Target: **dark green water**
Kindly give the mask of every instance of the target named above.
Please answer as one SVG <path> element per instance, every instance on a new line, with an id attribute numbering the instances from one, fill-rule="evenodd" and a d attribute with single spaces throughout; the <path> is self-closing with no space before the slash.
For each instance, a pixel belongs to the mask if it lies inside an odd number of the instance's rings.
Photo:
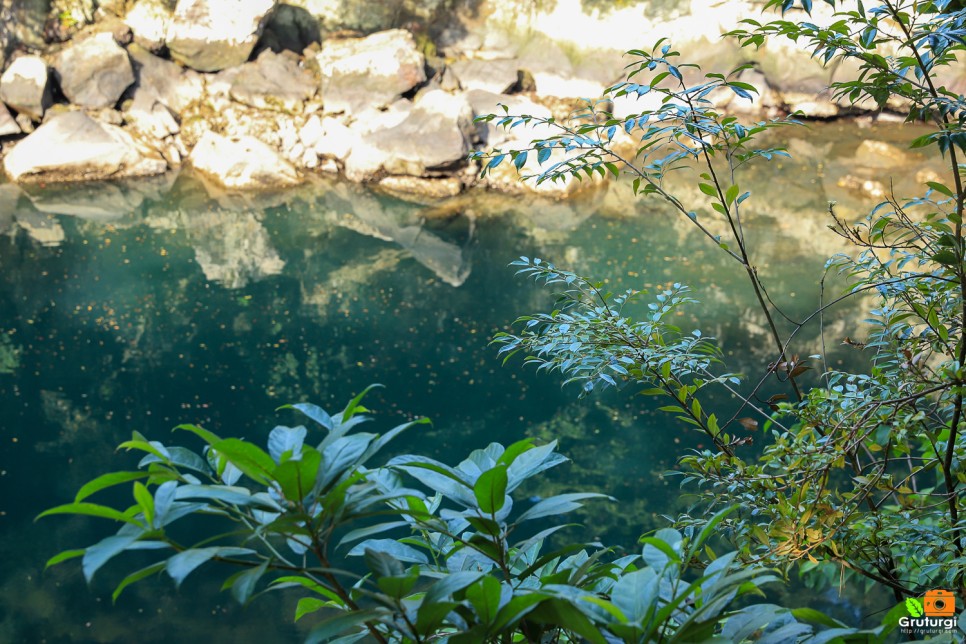
<path id="1" fill-rule="evenodd" d="M 594 505 L 578 519 L 594 528 L 573 534 L 632 546 L 636 537 L 686 506 L 675 481 L 663 476 L 683 450 L 701 442 L 628 391 L 580 400 L 552 377 L 538 376 L 515 365 L 501 366 L 488 339 L 517 316 L 549 306 L 550 294 L 516 278 L 506 264 L 519 255 L 537 256 L 607 280 L 611 288 L 658 288 L 671 281 L 688 282 L 701 303 L 680 321 L 721 339 L 731 370 L 756 374 L 771 357 L 761 318 L 739 268 L 656 202 L 634 202 L 625 186 L 610 185 L 565 203 L 476 193 L 442 205 L 413 204 L 344 184 L 320 184 L 277 196 L 241 197 L 208 192 L 193 180 L 184 177 L 131 186 L 87 186 L 22 194 L 0 185 L 0 486 L 0 538 L 5 556 L 0 563 L 0 642 L 266 642 L 298 639 L 291 597 L 267 597 L 242 610 L 198 573 L 176 591 L 166 578 L 139 584 L 112 607 L 109 594 L 125 567 L 108 566 L 87 590 L 78 567 L 69 563 L 42 573 L 43 562 L 57 551 L 92 543 L 109 529 L 93 520 L 55 518 L 32 522 L 39 510 L 70 500 L 79 485 L 102 471 L 131 467 L 132 457 L 112 450 L 134 430 L 166 442 L 174 425 L 187 421 L 262 443 L 271 427 L 292 418 L 272 411 L 283 403 L 310 401 L 334 410 L 371 382 L 385 384 L 367 401 L 382 428 L 414 416 L 429 416 L 435 425 L 411 434 L 396 446 L 453 461 L 493 440 L 507 443 L 526 436 L 559 439 L 562 451 L 574 460 L 531 491 L 590 489 L 615 495 L 620 503 Z M 851 126 L 828 126 L 792 133 L 796 160 L 757 170 L 741 183 L 757 195 L 746 215 L 757 263 L 773 296 L 793 318 L 817 307 L 822 264 L 842 243 L 825 229 L 827 201 L 838 200 L 840 215 L 851 218 L 876 201 L 862 184 L 870 176 L 895 176 L 897 191 L 912 191 L 934 166 L 912 152 L 871 156 L 859 146 L 867 138 L 902 141 L 915 133 L 896 129 L 859 130 Z M 844 335 L 862 336 L 857 310 L 845 307 L 826 316 L 830 362 L 849 358 L 838 346 Z M 817 325 L 802 332 L 799 354 L 821 352 Z M 835 598 L 815 597 L 820 608 Z"/>

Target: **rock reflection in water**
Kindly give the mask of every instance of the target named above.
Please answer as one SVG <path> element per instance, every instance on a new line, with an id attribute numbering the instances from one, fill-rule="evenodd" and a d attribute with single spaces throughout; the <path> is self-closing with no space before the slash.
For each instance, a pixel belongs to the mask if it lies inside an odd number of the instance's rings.
<path id="1" fill-rule="evenodd" d="M 65 566 L 37 575 L 46 555 L 104 536 L 103 526 L 84 521 L 33 523 L 39 509 L 67 501 L 81 483 L 100 472 L 131 467 L 130 455 L 114 454 L 112 447 L 138 429 L 153 439 L 171 442 L 170 428 L 182 422 L 199 423 L 216 432 L 262 442 L 270 426 L 292 420 L 271 410 L 284 403 L 311 401 L 331 408 L 374 381 L 386 384 L 370 400 L 382 423 L 425 414 L 436 423 L 404 437 L 400 446 L 449 462 L 492 440 L 508 443 L 526 436 L 561 440 L 561 451 L 575 461 L 529 493 L 544 495 L 581 488 L 614 494 L 621 506 L 593 505 L 582 520 L 609 543 L 629 544 L 678 509 L 677 482 L 663 475 L 684 450 L 701 447 L 701 437 L 675 426 L 647 400 L 622 393 L 579 400 L 556 379 L 514 366 L 503 368 L 487 341 L 517 316 L 552 306 L 547 290 L 514 277 L 505 265 L 519 255 L 538 256 L 606 280 L 608 290 L 660 289 L 673 280 L 689 283 L 701 305 L 685 309 L 676 323 L 686 330 L 697 327 L 721 341 L 728 370 L 752 374 L 770 359 L 770 347 L 742 268 L 694 233 L 691 223 L 654 199 L 636 201 L 624 183 L 608 183 L 568 201 L 477 192 L 414 204 L 355 185 L 321 182 L 281 193 L 237 193 L 182 175 L 159 183 L 119 183 L 46 189 L 0 186 L 0 407 L 5 425 L 0 480 L 19 493 L 4 495 L 0 598 L 8 608 L 0 625 L 1 641 L 124 641 L 136 634 L 144 644 L 163 641 L 175 627 L 183 641 L 233 642 L 296 641 L 307 620 L 291 625 L 293 603 L 279 593 L 242 611 L 201 574 L 179 593 L 161 579 L 133 587 L 114 608 L 109 605 L 111 570 L 88 591 L 77 569 Z M 836 124 L 791 138 L 795 159 L 754 167 L 741 181 L 754 194 L 742 210 L 756 263 L 774 299 L 796 320 L 815 309 L 824 258 L 846 247 L 826 228 L 828 199 L 839 199 L 839 215 L 854 221 L 877 201 L 871 193 L 839 184 L 846 175 L 883 182 L 908 196 L 938 165 L 916 152 L 862 145 L 869 138 L 891 145 L 909 133 L 851 131 Z M 856 359 L 854 350 L 838 345 L 843 336 L 864 337 L 856 310 L 839 307 L 825 316 L 830 366 Z M 704 202 L 686 174 L 669 176 L 667 185 L 697 207 Z M 800 355 L 822 351 L 818 326 L 813 324 L 795 336 Z M 697 213 L 710 229 L 722 225 L 709 210 Z"/>

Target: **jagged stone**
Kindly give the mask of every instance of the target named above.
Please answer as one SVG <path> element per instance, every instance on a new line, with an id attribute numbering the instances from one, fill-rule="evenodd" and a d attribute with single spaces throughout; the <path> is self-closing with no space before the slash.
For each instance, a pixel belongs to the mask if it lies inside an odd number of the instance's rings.
<path id="1" fill-rule="evenodd" d="M 233 99 L 244 104 L 261 109 L 283 110 L 289 112 L 301 111 L 304 103 L 317 92 L 317 81 L 309 71 L 301 67 L 297 57 L 289 54 L 277 54 L 270 50 L 264 50 L 255 61 L 242 65 L 231 83 L 230 94 Z"/>
<path id="2" fill-rule="evenodd" d="M 142 47 L 135 44 L 130 47 L 128 51 L 135 64 L 137 82 L 134 94 L 135 102 L 142 93 L 180 114 L 192 103 L 197 101 L 203 97 L 205 90 L 204 82 L 200 74 L 153 55 Z"/>
<path id="3" fill-rule="evenodd" d="M 345 112 L 354 113 L 368 107 L 378 108 L 388 106 L 403 94 L 426 80 L 424 55 L 417 50 L 412 34 L 406 31 L 397 29 L 374 34 L 365 38 L 356 38 L 325 41 L 317 58 L 322 78 L 322 92 L 324 108 L 329 113 Z"/>
<path id="4" fill-rule="evenodd" d="M 83 112 L 69 111 L 53 115 L 33 133 L 18 143 L 4 159 L 4 170 L 13 181 L 92 181 L 106 179 L 157 175 L 167 170 L 167 163 L 159 156 L 138 143 L 124 130 L 116 126 L 99 122 Z"/>
<path id="5" fill-rule="evenodd" d="M 72 43 L 56 56 L 52 66 L 64 94 L 73 104 L 92 108 L 113 107 L 127 88 L 134 82 L 134 74 L 127 52 L 117 45 L 111 33 L 102 32 Z"/>
<path id="6" fill-rule="evenodd" d="M 164 47 L 167 30 L 172 17 L 172 12 L 175 4 L 174 0 L 140 0 L 125 14 L 124 21 L 131 29 L 135 42 L 151 51 L 159 51 Z"/>
<path id="7" fill-rule="evenodd" d="M 32 55 L 23 55 L 13 61 L 0 78 L 0 100 L 21 114 L 25 114 L 34 121 L 41 121 L 45 111 L 52 103 L 47 64 L 41 57 Z"/>
<path id="8" fill-rule="evenodd" d="M 373 132 L 363 137 L 361 144 L 354 147 L 345 162 L 345 173 L 348 178 L 358 181 L 370 179 L 380 173 L 420 176 L 429 172 L 449 170 L 463 163 L 471 148 L 471 141 L 476 131 L 472 109 L 464 97 L 451 95 L 439 90 L 433 90 L 420 97 L 404 121 L 392 128 Z"/>
<path id="9" fill-rule="evenodd" d="M 20 134 L 22 131 L 20 127 L 5 106 L 0 103 L 0 137 Z"/>
<path id="10" fill-rule="evenodd" d="M 480 90 L 497 94 L 505 93 L 518 83 L 519 77 L 518 63 L 514 60 L 500 60 L 486 61 L 470 59 L 454 62 L 450 67 L 455 73 L 463 90 Z"/>
<path id="11" fill-rule="evenodd" d="M 273 149 L 261 141 L 251 136 L 244 136 L 231 139 L 209 131 L 204 134 L 191 152 L 190 161 L 194 168 L 204 173 L 225 187 L 233 189 L 266 189 L 286 187 L 296 185 L 300 180 L 297 171 Z"/>
<path id="12" fill-rule="evenodd" d="M 263 26 L 275 4 L 275 0 L 179 0 L 172 18 L 168 26 L 166 42 L 172 58 L 198 71 L 213 72 L 242 64 L 248 60 L 262 31 Z"/>
<path id="13" fill-rule="evenodd" d="M 321 37 L 319 20 L 303 8 L 286 3 L 277 6 L 270 16 L 266 24 L 259 44 L 277 52 L 288 50 L 293 52 L 300 53 L 308 46 L 321 42 Z"/>

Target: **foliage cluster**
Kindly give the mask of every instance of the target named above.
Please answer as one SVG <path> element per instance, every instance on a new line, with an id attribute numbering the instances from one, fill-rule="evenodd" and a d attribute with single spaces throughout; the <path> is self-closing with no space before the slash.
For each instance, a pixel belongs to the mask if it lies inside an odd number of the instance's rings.
<path id="1" fill-rule="evenodd" d="M 935 130 L 911 142 L 913 147 L 935 146 L 948 162 L 948 179 L 928 182 L 924 195 L 891 195 L 857 224 L 850 224 L 829 205 L 830 227 L 855 247 L 855 254 L 830 258 L 826 269 L 847 276 L 849 289 L 800 321 L 789 317 L 769 294 L 746 240 L 744 214 L 750 194 L 739 186 L 740 169 L 749 161 L 788 153 L 757 144 L 756 136 L 770 128 L 798 123 L 792 117 L 746 125 L 716 110 L 714 96 L 727 91 L 748 99 L 756 89 L 741 81 L 741 66 L 730 74 L 700 74 L 665 43 L 635 52 L 627 80 L 608 89 L 609 96 L 659 94 L 660 106 L 618 119 L 605 111 L 606 103 L 588 103 L 569 123 L 510 114 L 485 118 L 507 127 L 533 122 L 556 127 L 559 134 L 533 142 L 530 148 L 483 154 L 485 173 L 506 160 L 521 167 L 530 153 L 543 165 L 533 181 L 564 181 L 596 174 L 631 175 L 635 192 L 663 197 L 744 269 L 774 343 L 773 360 L 756 377 L 740 381 L 725 371 L 710 338 L 684 334 L 662 321 L 666 311 L 680 304 L 681 285 L 659 295 L 645 321 L 633 321 L 621 313 L 626 295 L 614 298 L 596 283 L 537 260 L 520 259 L 522 270 L 563 288 L 562 303 L 553 313 L 522 318 L 523 331 L 496 338 L 506 352 L 524 351 L 531 361 L 584 383 L 584 389 L 631 384 L 645 387 L 643 393 L 670 398 L 669 411 L 712 437 L 715 449 L 684 456 L 680 462 L 700 501 L 678 524 L 699 526 L 706 510 L 739 503 L 741 510 L 728 518 L 726 530 L 744 560 L 789 568 L 799 563 L 811 579 L 861 576 L 892 591 L 897 600 L 920 596 L 931 587 L 952 588 L 966 603 L 966 565 L 963 517 L 966 445 L 962 423 L 966 360 L 966 242 L 963 235 L 964 169 L 958 158 L 966 149 L 966 100 L 940 83 L 940 74 L 966 46 L 966 12 L 947 1 L 917 2 L 898 0 L 842 9 L 823 27 L 806 20 L 747 21 L 730 35 L 751 48 L 781 36 L 800 43 L 826 64 L 851 59 L 859 68 L 858 78 L 832 84 L 835 99 L 877 109 L 900 102 L 911 120 L 931 123 Z M 868 371 L 853 373 L 823 368 L 814 387 L 801 384 L 810 364 L 793 353 L 796 335 L 808 322 L 820 322 L 824 311 L 862 293 L 875 299 L 866 341 L 843 340 L 868 355 Z M 701 174 L 696 186 L 707 201 L 687 204 L 663 188 L 667 173 L 696 167 Z M 723 387 L 741 399 L 736 409 L 709 413 L 702 403 L 708 387 Z M 735 430 L 765 428 L 764 444 L 748 447 Z M 758 392 L 774 378 L 785 384 L 788 393 L 762 400 Z M 812 2 L 774 1 L 769 7 L 812 10 Z M 622 132 L 641 141 L 630 154 L 621 151 Z"/>
<path id="2" fill-rule="evenodd" d="M 966 245 L 963 227 L 966 99 L 941 84 L 939 75 L 966 45 L 966 12 L 948 1 L 889 0 L 841 9 L 825 26 L 802 20 L 748 21 L 729 35 L 754 48 L 777 36 L 798 41 L 826 63 L 855 60 L 860 75 L 832 86 L 837 99 L 876 108 L 900 101 L 912 119 L 934 123 L 934 132 L 913 141 L 913 147 L 935 146 L 949 162 L 949 179 L 929 183 L 924 195 L 891 196 L 855 225 L 829 207 L 832 229 L 856 246 L 855 255 L 831 258 L 826 268 L 849 278 L 849 288 L 804 319 L 791 319 L 769 293 L 745 233 L 751 196 L 738 182 L 744 165 L 788 154 L 781 148 L 760 145 L 761 133 L 799 122 L 792 118 L 746 123 L 718 112 L 714 98 L 727 92 L 748 100 L 757 91 L 736 71 L 703 74 L 664 42 L 633 52 L 627 80 L 607 90 L 610 97 L 657 95 L 659 106 L 617 119 L 606 101 L 588 103 L 567 122 L 507 113 L 481 118 L 509 128 L 541 122 L 559 133 L 518 149 L 479 154 L 484 174 L 506 161 L 523 170 L 531 157 L 539 163 L 538 182 L 630 175 L 635 194 L 664 199 L 744 271 L 773 344 L 773 358 L 753 377 L 730 373 L 713 338 L 673 326 L 670 315 L 693 300 L 688 288 L 677 283 L 657 294 L 640 320 L 631 319 L 624 306 L 642 293 L 609 294 L 600 282 L 527 257 L 515 262 L 523 272 L 561 291 L 554 311 L 522 317 L 520 330 L 496 337 L 501 349 L 580 384 L 582 393 L 627 385 L 668 400 L 664 410 L 710 437 L 714 448 L 683 456 L 684 483 L 699 497 L 692 511 L 627 555 L 597 544 L 577 544 L 546 552 L 545 540 L 562 526 L 550 521 L 598 494 L 566 493 L 525 506 L 513 493 L 529 478 L 564 461 L 551 444 L 489 445 L 454 467 L 419 456 L 396 456 L 380 467 L 368 464 L 407 424 L 379 436 L 349 431 L 365 419 L 359 397 L 334 416 L 308 404 L 294 406 L 326 431 L 320 443 L 310 446 L 306 427 L 275 427 L 267 448 L 186 426 L 207 443 L 201 453 L 136 437 L 121 447 L 147 452 L 137 471 L 105 474 L 83 487 L 74 502 L 43 514 L 88 514 L 120 522 L 120 530 L 95 545 L 61 553 L 50 564 L 78 557 L 88 578 L 113 557 L 128 550 L 158 551 L 160 560 L 126 577 L 116 590 L 163 571 L 178 582 L 206 561 L 240 566 L 224 585 L 242 602 L 265 590 L 294 588 L 304 592 L 296 617 L 322 611 L 310 641 L 593 641 L 884 641 L 910 598 L 936 587 L 951 588 L 966 602 L 966 560 L 964 396 L 966 385 Z M 888 587 L 898 602 L 879 628 L 860 632 L 817 613 L 737 601 L 795 567 L 814 583 L 830 576 Z M 794 353 L 797 334 L 831 307 L 862 294 L 876 299 L 867 339 L 846 341 L 868 356 L 868 369 L 854 373 L 827 369 L 819 355 L 804 360 Z M 131 482 L 135 503 L 123 510 L 86 501 L 91 493 Z M 697 166 L 695 203 L 666 190 L 665 176 Z M 181 520 L 190 517 L 219 518 L 227 530 L 192 541 Z M 709 406 L 708 393 L 723 389 L 739 399 L 733 409 Z M 812 11 L 811 0 L 770 0 L 767 8 Z M 706 545 L 711 532 L 730 540 L 734 552 L 719 556 Z M 344 556 L 358 556 L 367 570 L 332 566 Z M 777 380 L 788 392 L 762 400 L 762 389 Z M 741 431 L 758 428 L 764 440 L 755 445 Z"/>

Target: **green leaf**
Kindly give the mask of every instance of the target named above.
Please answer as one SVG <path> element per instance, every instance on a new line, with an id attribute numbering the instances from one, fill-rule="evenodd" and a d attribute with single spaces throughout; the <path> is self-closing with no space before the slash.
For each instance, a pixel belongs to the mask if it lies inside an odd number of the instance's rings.
<path id="1" fill-rule="evenodd" d="M 180 430 L 188 431 L 195 434 L 204 440 L 207 444 L 212 445 L 222 440 L 222 439 L 215 434 L 196 425 L 190 424 L 182 424 L 175 427 L 173 431 Z"/>
<path id="2" fill-rule="evenodd" d="M 118 598 L 127 587 L 154 574 L 158 573 L 165 568 L 165 562 L 163 561 L 148 566 L 126 576 L 118 585 L 112 593 L 112 603 L 116 603 Z"/>
<path id="3" fill-rule="evenodd" d="M 216 557 L 232 557 L 258 554 L 254 550 L 247 548 L 220 546 L 188 549 L 173 556 L 167 560 L 165 568 L 178 587 L 186 577 L 199 566 Z"/>
<path id="4" fill-rule="evenodd" d="M 474 486 L 474 494 L 481 511 L 488 514 L 494 514 L 503 508 L 505 503 L 508 480 L 507 473 L 507 465 L 499 464 L 491 469 L 480 474 Z"/>
<path id="5" fill-rule="evenodd" d="M 220 456 L 224 457 L 251 479 L 263 485 L 267 485 L 272 479 L 272 473 L 275 468 L 275 463 L 271 456 L 252 443 L 235 438 L 227 438 L 214 443 L 212 447 Z"/>
<path id="6" fill-rule="evenodd" d="M 149 477 L 149 472 L 125 471 L 104 474 L 95 478 L 82 486 L 78 491 L 75 497 L 75 503 L 79 503 L 96 492 L 123 483 Z"/>
<path id="7" fill-rule="evenodd" d="M 698 185 L 701 192 L 709 196 L 715 197 L 719 196 L 714 186 L 710 184 L 704 183 L 699 183 Z"/>
<path id="8" fill-rule="evenodd" d="M 740 191 L 738 184 L 733 184 L 727 189 L 725 197 L 726 203 L 730 204 L 734 202 L 738 196 Z"/>
<path id="9" fill-rule="evenodd" d="M 266 572 L 270 561 L 266 558 L 260 565 L 241 572 L 233 576 L 230 585 L 232 595 L 238 603 L 244 605 L 252 595 L 257 583 Z"/>
<path id="10" fill-rule="evenodd" d="M 85 549 L 73 549 L 64 551 L 48 559 L 45 565 L 45 570 L 52 566 L 67 560 L 83 556 L 86 551 Z"/>
<path id="11" fill-rule="evenodd" d="M 128 533 L 107 537 L 96 544 L 87 548 L 82 560 L 82 570 L 86 581 L 90 583 L 95 573 L 108 561 L 125 550 L 140 538 L 142 533 Z"/>
<path id="12" fill-rule="evenodd" d="M 294 621 L 298 621 L 303 617 L 308 614 L 314 613 L 330 604 L 331 602 L 314 597 L 304 597 L 298 600 Z"/>
<path id="13" fill-rule="evenodd" d="M 304 644 L 317 644 L 330 641 L 337 636 L 345 634 L 349 631 L 356 631 L 368 621 L 376 621 L 383 612 L 373 609 L 369 609 L 340 614 L 322 622 L 311 631 L 306 639 Z"/>
<path id="14" fill-rule="evenodd" d="M 952 190 L 943 184 L 937 182 L 927 181 L 926 185 L 932 189 L 950 198 L 954 198 L 955 196 Z"/>
<path id="15" fill-rule="evenodd" d="M 92 516 L 116 520 L 138 526 L 141 525 L 133 517 L 132 508 L 123 513 L 111 507 L 97 504 L 81 502 L 62 505 L 47 510 L 38 515 L 35 520 L 47 516 L 58 514 L 72 514 Z"/>
<path id="16" fill-rule="evenodd" d="M 593 498 L 605 498 L 613 501 L 613 498 L 599 493 L 568 493 L 544 499 L 538 502 L 517 519 L 518 524 L 525 521 L 566 513 L 582 507 L 580 501 Z"/>
<path id="17" fill-rule="evenodd" d="M 348 556 L 364 556 L 367 564 L 379 576 L 396 576 L 401 574 L 401 569 L 390 563 L 388 564 L 380 558 L 372 558 L 369 553 L 384 554 L 398 561 L 423 564 L 428 563 L 426 556 L 417 549 L 393 539 L 369 539 L 358 544 L 349 551 Z M 375 564 L 376 568 L 371 567 Z"/>
<path id="18" fill-rule="evenodd" d="M 316 482 L 322 459 L 321 453 L 310 447 L 304 447 L 298 460 L 289 460 L 276 467 L 273 476 L 278 483 L 285 498 L 294 503 L 301 503 L 313 488 Z"/>
<path id="19" fill-rule="evenodd" d="M 139 481 L 134 483 L 133 490 L 133 495 L 141 510 L 144 516 L 147 527 L 154 527 L 154 500 L 149 490 Z"/>
<path id="20" fill-rule="evenodd" d="M 501 582 L 493 577 L 488 575 L 466 588 L 465 594 L 467 599 L 474 608 L 479 618 L 480 623 L 488 625 L 492 623 L 498 612 L 501 595 Z"/>

